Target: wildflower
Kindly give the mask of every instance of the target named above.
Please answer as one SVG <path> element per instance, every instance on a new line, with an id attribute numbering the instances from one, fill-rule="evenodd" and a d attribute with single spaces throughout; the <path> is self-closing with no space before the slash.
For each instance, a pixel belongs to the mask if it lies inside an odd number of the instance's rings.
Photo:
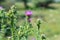
<path id="1" fill-rule="evenodd" d="M 31 22 L 32 11 L 31 10 L 27 10 L 25 13 L 25 14 L 27 17 L 28 22 Z"/>
<path id="2" fill-rule="evenodd" d="M 0 6 L 0 10 L 3 10 L 3 8 L 4 7 Z"/>
<path id="3" fill-rule="evenodd" d="M 32 11 L 28 10 L 25 12 L 26 17 L 27 16 L 31 16 L 32 15 Z"/>
<path id="4" fill-rule="evenodd" d="M 32 38 L 32 40 L 37 40 L 34 38 Z"/>

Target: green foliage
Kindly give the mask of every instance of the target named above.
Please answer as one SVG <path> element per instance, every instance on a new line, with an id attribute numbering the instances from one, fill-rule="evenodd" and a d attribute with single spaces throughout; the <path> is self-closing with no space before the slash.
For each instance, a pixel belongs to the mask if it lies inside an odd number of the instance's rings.
<path id="1" fill-rule="evenodd" d="M 4 2 L 6 0 L 0 0 L 0 2 Z"/>
<path id="2" fill-rule="evenodd" d="M 15 6 L 14 4 L 7 13 L 6 11 L 5 13 L 5 10 L 0 10 L 0 22 L 1 32 L 3 32 L 3 36 L 0 37 L 4 38 L 3 37 L 9 38 L 7 40 L 9 40 L 10 37 L 11 40 L 18 40 L 22 39 L 20 40 L 26 39 L 27 40 L 29 38 L 27 37 L 31 35 L 37 37 L 35 39 L 39 38 L 38 37 L 38 29 L 35 30 L 33 26 L 32 27 L 32 23 L 28 22 L 27 19 L 27 17 L 24 23 L 22 25 L 18 26 L 17 23 L 18 16 L 16 7 Z M 1 40 L 3 40 L 2 38 Z M 36 26 L 37 26 L 37 25 L 36 24 Z M 35 34 L 35 32 L 36 32 L 36 33 Z M 39 35 L 40 35 L 40 34 L 39 33 Z"/>

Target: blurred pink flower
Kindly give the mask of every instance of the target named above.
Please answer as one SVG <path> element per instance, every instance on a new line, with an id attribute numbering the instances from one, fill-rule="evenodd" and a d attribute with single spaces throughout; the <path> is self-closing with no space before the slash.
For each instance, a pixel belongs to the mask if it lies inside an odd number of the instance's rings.
<path id="1" fill-rule="evenodd" d="M 0 10 L 3 10 L 3 8 L 4 7 L 0 6 Z"/>
<path id="2" fill-rule="evenodd" d="M 34 38 L 32 38 L 32 40 L 37 40 Z"/>
<path id="3" fill-rule="evenodd" d="M 31 16 L 32 15 L 32 11 L 31 10 L 27 10 L 25 13 L 26 16 Z"/>

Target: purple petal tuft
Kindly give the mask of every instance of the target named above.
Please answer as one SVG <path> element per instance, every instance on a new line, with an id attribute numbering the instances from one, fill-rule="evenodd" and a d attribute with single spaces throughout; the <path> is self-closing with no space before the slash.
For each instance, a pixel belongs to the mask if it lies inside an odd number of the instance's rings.
<path id="1" fill-rule="evenodd" d="M 28 10 L 25 12 L 26 17 L 27 16 L 31 16 L 32 15 L 32 11 Z"/>

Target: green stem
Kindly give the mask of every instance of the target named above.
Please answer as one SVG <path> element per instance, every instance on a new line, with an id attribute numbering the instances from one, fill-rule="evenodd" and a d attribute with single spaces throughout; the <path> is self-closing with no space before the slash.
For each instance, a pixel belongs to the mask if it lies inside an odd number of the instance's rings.
<path id="1" fill-rule="evenodd" d="M 12 35 L 12 40 L 14 40 L 14 22 L 13 24 L 14 20 L 12 15 L 11 22 L 11 27 L 12 25 L 11 29 Z"/>

